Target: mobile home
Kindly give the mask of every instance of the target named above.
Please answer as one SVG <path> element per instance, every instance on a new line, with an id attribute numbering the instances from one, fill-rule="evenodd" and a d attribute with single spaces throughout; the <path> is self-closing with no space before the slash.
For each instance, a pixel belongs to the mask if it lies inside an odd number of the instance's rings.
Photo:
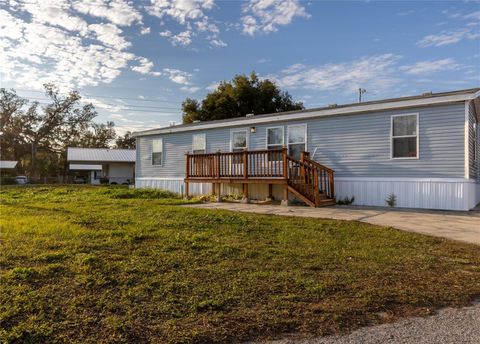
<path id="1" fill-rule="evenodd" d="M 313 206 L 334 204 L 335 200 L 354 197 L 355 205 L 384 206 L 389 195 L 395 195 L 397 207 L 461 210 L 473 209 L 480 201 L 479 140 L 480 88 L 441 93 L 428 93 L 422 95 L 280 113 L 248 116 L 238 118 L 165 127 L 135 133 L 137 142 L 135 184 L 139 188 L 159 188 L 190 195 L 235 193 L 243 195 L 244 200 L 273 198 L 287 203 L 296 199 Z"/>

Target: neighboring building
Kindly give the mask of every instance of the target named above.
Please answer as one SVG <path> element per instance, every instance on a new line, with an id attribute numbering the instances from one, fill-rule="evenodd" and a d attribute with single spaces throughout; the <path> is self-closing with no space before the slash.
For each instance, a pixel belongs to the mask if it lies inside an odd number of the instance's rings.
<path id="1" fill-rule="evenodd" d="M 89 148 L 77 148 L 69 147 L 67 150 L 67 160 L 69 163 L 69 170 L 76 173 L 87 177 L 87 182 L 91 184 L 99 184 L 103 181 L 110 184 L 128 184 L 133 183 L 135 176 L 135 150 L 123 149 Z"/>
<path id="2" fill-rule="evenodd" d="M 138 188 L 152 187 L 193 194 L 222 193 L 243 193 L 245 197 L 262 199 L 270 196 L 285 201 L 294 196 L 311 205 L 331 204 L 334 198 L 355 197 L 355 205 L 386 206 L 385 200 L 392 192 L 396 197 L 398 207 L 460 210 L 471 210 L 480 200 L 480 161 L 479 146 L 480 88 L 383 100 L 306 110 L 254 116 L 166 127 L 136 133 L 137 158 L 135 183 Z M 271 153 L 284 146 L 288 149 L 283 153 Z M 300 151 L 306 151 L 310 154 L 301 156 Z"/>
<path id="3" fill-rule="evenodd" d="M 16 174 L 17 170 L 16 169 L 18 162 L 19 161 L 12 161 L 4 160 L 0 160 L 0 175 L 12 175 Z"/>

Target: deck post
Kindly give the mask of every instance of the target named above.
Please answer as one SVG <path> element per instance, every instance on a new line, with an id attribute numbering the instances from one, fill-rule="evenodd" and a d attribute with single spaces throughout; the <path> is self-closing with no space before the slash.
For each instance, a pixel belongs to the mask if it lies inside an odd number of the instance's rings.
<path id="1" fill-rule="evenodd" d="M 266 201 L 272 201 L 273 199 L 273 186 L 272 184 L 268 184 L 268 195 Z"/>
<path id="2" fill-rule="evenodd" d="M 245 204 L 250 202 L 249 197 L 248 183 L 243 183 L 243 197 L 241 201 L 241 203 L 245 203 Z"/>
<path id="3" fill-rule="evenodd" d="M 190 175 L 190 164 L 189 153 L 187 152 L 185 152 L 185 164 L 186 168 L 185 173 L 185 182 L 184 180 L 185 186 L 185 198 L 188 199 L 190 198 L 189 191 L 189 184 L 188 179 Z"/>
<path id="4" fill-rule="evenodd" d="M 288 206 L 289 204 L 289 199 L 288 186 L 286 183 L 284 186 L 283 194 L 283 198 L 281 202 L 281 206 Z"/>
<path id="5" fill-rule="evenodd" d="M 288 198 L 288 166 L 287 153 L 287 149 L 285 146 L 282 148 L 282 152 L 283 172 L 283 177 L 286 181 L 283 192 L 283 198 L 281 202 L 282 207 L 283 206 L 287 206 L 289 205 Z"/>
<path id="6" fill-rule="evenodd" d="M 187 181 L 185 181 L 185 198 L 188 199 L 190 198 L 189 191 L 189 182 Z"/>

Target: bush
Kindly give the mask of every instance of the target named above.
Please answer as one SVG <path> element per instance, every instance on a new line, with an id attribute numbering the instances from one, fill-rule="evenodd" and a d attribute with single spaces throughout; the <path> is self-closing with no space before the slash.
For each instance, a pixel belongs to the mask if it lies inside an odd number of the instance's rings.
<path id="1" fill-rule="evenodd" d="M 348 196 L 347 196 L 342 199 L 337 200 L 337 204 L 340 205 L 350 205 L 354 202 L 355 198 L 353 195 L 350 199 Z"/>
<path id="2" fill-rule="evenodd" d="M 1 176 L 0 179 L 0 185 L 12 185 L 16 184 L 15 177 L 9 176 Z"/>
<path id="3" fill-rule="evenodd" d="M 181 197 L 177 194 L 169 191 L 164 190 L 148 189 L 130 189 L 122 187 L 115 187 L 109 188 L 103 192 L 108 195 L 112 198 L 119 199 L 154 199 L 177 198 Z"/>
<path id="4" fill-rule="evenodd" d="M 395 207 L 397 203 L 397 198 L 395 194 L 394 193 L 390 193 L 385 200 L 386 204 L 391 207 Z"/>

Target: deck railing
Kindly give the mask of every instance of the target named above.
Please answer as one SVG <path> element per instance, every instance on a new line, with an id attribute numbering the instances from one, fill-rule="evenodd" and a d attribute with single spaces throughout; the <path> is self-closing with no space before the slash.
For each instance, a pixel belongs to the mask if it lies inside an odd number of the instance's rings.
<path id="1" fill-rule="evenodd" d="M 232 152 L 222 152 L 202 154 L 194 154 L 186 153 L 186 182 L 206 182 L 210 181 L 214 183 L 231 182 L 244 183 L 257 182 L 264 180 L 270 183 L 282 183 L 287 185 L 292 191 L 303 196 L 311 205 L 318 206 L 323 199 L 334 199 L 334 171 L 312 160 L 308 152 L 302 152 L 300 161 L 288 155 L 286 148 L 275 150 L 264 150 Z"/>
<path id="2" fill-rule="evenodd" d="M 233 152 L 222 152 L 203 154 L 186 154 L 186 178 L 191 179 L 205 179 L 240 178 L 238 179 L 259 178 L 286 178 L 286 174 L 283 168 L 283 162 L 287 155 L 287 149 L 282 149 L 278 150 L 264 150 Z"/>

